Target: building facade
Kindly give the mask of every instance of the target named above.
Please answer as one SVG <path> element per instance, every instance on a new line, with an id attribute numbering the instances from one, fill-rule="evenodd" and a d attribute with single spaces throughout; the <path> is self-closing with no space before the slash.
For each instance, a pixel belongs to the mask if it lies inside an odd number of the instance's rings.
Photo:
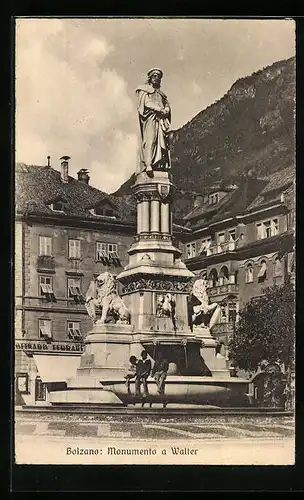
<path id="1" fill-rule="evenodd" d="M 88 173 L 83 170 L 78 173 L 78 181 L 68 175 L 68 158 L 63 157 L 60 172 L 48 166 L 36 166 L 16 165 L 15 265 L 15 352 L 16 404 L 48 404 L 48 383 L 62 384 L 66 378 L 74 373 L 84 346 L 82 341 L 92 325 L 85 308 L 85 294 L 93 278 L 105 270 L 117 275 L 129 261 L 127 251 L 132 243 L 135 230 L 135 218 L 129 205 L 90 186 Z"/>
<path id="2" fill-rule="evenodd" d="M 89 175 L 85 169 L 79 170 L 77 180 L 69 175 L 69 157 L 63 157 L 58 171 L 50 166 L 29 166 L 22 164 L 16 166 L 15 249 L 15 361 L 16 405 L 48 405 L 48 387 L 52 384 L 63 385 L 67 378 L 74 375 L 84 348 L 83 340 L 92 325 L 85 308 L 85 295 L 91 280 L 105 270 L 118 275 L 128 263 L 128 252 L 136 232 L 136 202 L 128 202 L 105 193 L 89 185 Z M 211 302 L 219 302 L 221 311 L 219 323 L 214 326 L 212 333 L 223 345 L 228 364 L 227 345 L 234 331 L 239 312 L 252 297 L 259 296 L 264 288 L 294 278 L 294 230 L 295 226 L 294 169 L 290 167 L 263 180 L 246 178 L 238 185 L 225 186 L 217 185 L 205 195 L 197 198 L 194 208 L 184 219 L 185 226 L 173 226 L 176 244 L 183 252 L 183 258 L 188 268 L 198 276 L 204 274 L 208 279 L 208 294 Z"/>
<path id="3" fill-rule="evenodd" d="M 228 354 L 227 345 L 234 332 L 239 316 L 239 312 L 250 299 L 261 295 L 264 288 L 283 283 L 290 279 L 294 280 L 295 272 L 294 242 L 295 220 L 294 184 L 295 178 L 295 169 L 292 166 L 274 174 L 266 179 L 258 180 L 247 177 L 238 185 L 232 185 L 224 188 L 219 185 L 213 187 L 208 194 L 196 201 L 196 206 L 185 218 L 185 223 L 192 229 L 192 233 L 185 236 L 183 250 L 186 266 L 197 275 L 208 276 L 208 294 L 211 302 L 217 302 L 220 306 L 220 322 L 213 327 L 212 333 L 222 344 L 228 365 Z"/>

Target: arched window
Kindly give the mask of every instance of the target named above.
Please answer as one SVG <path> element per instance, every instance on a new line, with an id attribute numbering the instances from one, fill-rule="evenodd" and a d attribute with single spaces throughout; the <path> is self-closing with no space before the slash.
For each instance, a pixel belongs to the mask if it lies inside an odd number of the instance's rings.
<path id="1" fill-rule="evenodd" d="M 262 260 L 260 264 L 260 268 L 258 274 L 258 281 L 259 283 L 264 282 L 267 278 L 267 265 L 265 260 Z"/>
<path id="2" fill-rule="evenodd" d="M 218 279 L 218 275 L 216 269 L 212 269 L 210 272 L 209 277 L 209 287 L 213 287 L 217 286 Z"/>
<path id="3" fill-rule="evenodd" d="M 279 277 L 277 276 L 282 276 L 283 272 L 283 267 L 281 259 L 278 258 L 280 257 L 277 257 L 274 262 L 274 276 Z"/>
<path id="4" fill-rule="evenodd" d="M 249 263 L 246 268 L 245 275 L 245 281 L 246 283 L 250 283 L 253 282 L 253 267 L 251 263 Z"/>
<path id="5" fill-rule="evenodd" d="M 229 283 L 229 272 L 227 266 L 223 266 L 220 271 L 219 276 L 219 285 L 224 285 Z"/>

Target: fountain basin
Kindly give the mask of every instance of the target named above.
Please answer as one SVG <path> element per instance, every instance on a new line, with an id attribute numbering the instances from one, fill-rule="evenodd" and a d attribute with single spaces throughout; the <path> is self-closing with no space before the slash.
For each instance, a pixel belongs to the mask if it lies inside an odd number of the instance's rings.
<path id="1" fill-rule="evenodd" d="M 211 377 L 195 376 L 168 376 L 166 380 L 165 393 L 165 400 L 169 403 L 179 403 L 198 404 L 224 406 L 245 406 L 249 405 L 249 399 L 247 395 L 249 388 L 249 382 L 247 379 L 233 378 L 227 379 Z M 135 384 L 132 380 L 130 386 L 131 395 L 129 394 L 126 386 L 125 379 L 118 378 L 116 379 L 106 379 L 100 380 L 101 385 L 104 390 L 112 392 L 125 404 L 141 401 L 140 397 L 135 397 Z M 149 378 L 147 382 L 149 393 L 148 402 L 159 402 L 163 400 L 159 394 L 158 395 L 156 382 L 153 378 Z"/>

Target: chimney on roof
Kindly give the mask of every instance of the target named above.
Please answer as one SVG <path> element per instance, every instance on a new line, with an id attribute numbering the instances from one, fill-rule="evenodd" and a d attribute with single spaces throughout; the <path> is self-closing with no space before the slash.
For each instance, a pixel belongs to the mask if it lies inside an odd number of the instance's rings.
<path id="1" fill-rule="evenodd" d="M 78 180 L 79 181 L 84 183 L 89 184 L 90 177 L 89 175 L 89 171 L 87 169 L 83 168 L 77 172 Z"/>
<path id="2" fill-rule="evenodd" d="M 70 157 L 68 156 L 64 156 L 60 158 L 61 162 L 61 178 L 62 182 L 67 183 L 68 183 L 68 174 L 69 176 L 68 170 Z"/>
<path id="3" fill-rule="evenodd" d="M 48 156 L 47 157 L 47 167 L 50 167 L 51 165 L 50 158 L 52 157 Z"/>

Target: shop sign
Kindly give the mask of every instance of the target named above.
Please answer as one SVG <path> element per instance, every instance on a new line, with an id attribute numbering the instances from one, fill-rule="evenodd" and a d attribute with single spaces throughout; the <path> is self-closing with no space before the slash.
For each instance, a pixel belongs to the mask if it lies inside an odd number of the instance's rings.
<path id="1" fill-rule="evenodd" d="M 84 344 L 82 343 L 52 341 L 54 342 L 38 341 L 19 341 L 19 340 L 15 342 L 15 351 L 23 351 L 29 353 L 50 353 L 54 354 L 58 353 L 73 354 L 79 353 L 80 354 L 84 352 Z"/>

